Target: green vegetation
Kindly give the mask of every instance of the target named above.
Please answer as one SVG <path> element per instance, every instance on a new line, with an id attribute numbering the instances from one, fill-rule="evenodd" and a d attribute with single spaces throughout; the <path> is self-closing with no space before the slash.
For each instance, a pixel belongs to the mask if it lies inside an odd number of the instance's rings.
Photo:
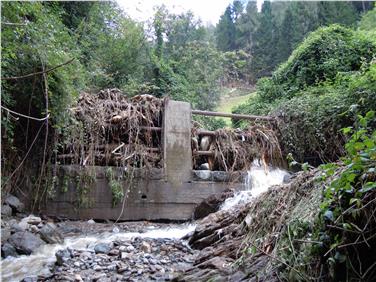
<path id="1" fill-rule="evenodd" d="M 270 75 L 273 69 L 288 58 L 293 50 L 298 46 L 308 34 L 321 26 L 326 26 L 335 23 L 350 27 L 354 27 L 362 14 L 373 7 L 373 2 L 352 2 L 348 1 L 344 2 L 316 1 L 287 1 L 283 2 L 275 1 L 264 1 L 261 12 L 257 11 L 256 1 L 249 1 L 245 3 L 242 1 L 236 0 L 229 5 L 220 19 L 215 31 L 217 42 L 217 47 L 224 52 L 231 51 L 241 51 L 248 55 L 252 58 L 246 69 L 242 72 L 242 76 L 248 81 L 254 82 L 259 78 L 265 76 Z M 368 22 L 372 23 L 372 16 Z"/>
<path id="2" fill-rule="evenodd" d="M 239 105 L 240 104 L 244 103 L 250 98 L 254 95 L 254 93 L 250 93 L 248 94 L 237 96 L 229 95 L 223 96 L 223 97 L 220 101 L 219 105 L 217 106 L 215 110 L 219 112 L 231 113 L 233 108 Z"/>
<path id="3" fill-rule="evenodd" d="M 376 66 L 374 62 L 374 57 L 376 53 L 376 42 L 368 37 L 361 31 L 355 31 L 335 25 L 314 31 L 292 54 L 289 59 L 274 72 L 271 78 L 263 78 L 258 81 L 256 97 L 236 108 L 233 112 L 256 114 L 269 114 L 279 117 L 278 125 L 285 154 L 292 153 L 295 159 L 301 162 L 318 160 L 325 161 L 335 160 L 344 153 L 343 146 L 345 139 L 340 130 L 343 127 L 351 125 L 354 121 L 348 110 L 364 113 L 376 107 L 375 92 L 375 76 Z"/>
<path id="4" fill-rule="evenodd" d="M 324 197 L 321 207 L 320 219 L 318 223 L 319 229 L 315 239 L 323 241 L 322 247 L 318 250 L 321 255 L 325 254 L 325 262 L 332 279 L 339 281 L 355 279 L 370 280 L 373 276 L 372 265 L 376 259 L 375 254 L 368 253 L 367 249 L 376 246 L 374 220 L 372 216 L 375 207 L 376 185 L 376 176 L 375 172 L 376 162 L 376 130 L 374 129 L 375 111 L 370 111 L 364 116 L 358 115 L 354 127 L 343 128 L 343 132 L 351 137 L 345 146 L 347 155 L 342 159 L 343 164 L 327 164 L 322 166 L 324 172 L 323 178 L 337 174 L 337 176 L 324 191 Z M 354 245 L 358 253 L 354 253 Z"/>
<path id="5" fill-rule="evenodd" d="M 335 25 L 319 29 L 309 35 L 305 41 L 297 47 L 287 61 L 279 66 L 270 78 L 263 78 L 258 81 L 256 96 L 244 104 L 236 108 L 235 113 L 267 114 L 276 116 L 280 137 L 285 153 L 292 153 L 291 157 L 301 162 L 307 161 L 314 164 L 330 161 L 337 161 L 322 165 L 318 170 L 305 163 L 300 167 L 307 172 L 302 177 L 310 177 L 302 182 L 298 181 L 300 188 L 287 197 L 288 203 L 295 208 L 287 212 L 288 218 L 281 229 L 273 251 L 274 259 L 273 266 L 278 268 L 280 278 L 290 281 L 303 281 L 321 279 L 328 281 L 372 281 L 375 274 L 375 257 L 371 250 L 376 247 L 375 232 L 375 208 L 376 122 L 374 109 L 376 108 L 376 56 L 375 25 L 373 21 L 376 9 L 365 14 L 355 30 Z M 241 259 L 245 261 L 259 251 L 258 244 L 269 240 L 272 233 L 269 229 L 265 234 L 250 232 L 244 255 Z M 273 201 L 273 192 L 269 192 L 267 198 L 261 201 L 267 211 L 269 201 Z M 296 206 L 291 204 L 296 199 L 299 189 L 303 192 Z M 269 226 L 270 220 L 262 223 Z M 274 213 L 268 209 L 267 214 Z"/>
<path id="6" fill-rule="evenodd" d="M 67 192 L 70 181 L 75 183 L 78 208 L 92 206 L 90 195 L 96 174 L 84 168 L 58 179 L 56 168 L 48 164 L 58 164 L 59 137 L 70 132 L 79 147 L 86 142 L 88 124 L 71 122 L 69 110 L 81 91 L 92 92 L 104 88 L 119 88 L 129 96 L 145 93 L 190 102 L 195 109 L 274 116 L 281 146 L 285 156 L 290 155 L 306 171 L 283 190 L 272 189 L 253 202 L 245 222 L 248 233 L 243 255 L 237 262 L 240 266 L 252 255 L 273 247 L 278 260 L 274 261 L 286 281 L 300 281 L 321 277 L 325 280 L 340 281 L 371 281 L 375 275 L 375 249 L 376 133 L 376 9 L 373 2 L 264 1 L 261 11 L 257 12 L 256 1 L 235 1 L 227 7 L 216 26 L 205 26 L 191 12 L 173 14 L 163 6 L 157 7 L 149 25 L 132 20 L 113 2 L 1 2 L 2 136 L 2 192 L 6 193 L 15 187 L 26 187 L 34 192 L 34 207 L 44 196 L 53 197 L 60 187 L 60 192 Z M 125 200 L 134 184 L 134 168 L 129 167 L 127 175 L 119 175 L 110 167 L 106 172 L 114 206 Z M 194 120 L 211 131 L 228 125 L 224 119 L 198 117 Z M 236 88 L 251 89 L 257 81 L 256 93 L 228 94 L 223 89 Z M 321 163 L 327 163 L 319 169 L 310 168 Z"/>
<path id="7" fill-rule="evenodd" d="M 113 168 L 109 167 L 108 167 L 106 171 L 106 177 L 108 181 L 112 196 L 112 206 L 114 207 L 118 204 L 122 202 L 124 198 L 124 190 L 121 182 L 116 176 Z"/>

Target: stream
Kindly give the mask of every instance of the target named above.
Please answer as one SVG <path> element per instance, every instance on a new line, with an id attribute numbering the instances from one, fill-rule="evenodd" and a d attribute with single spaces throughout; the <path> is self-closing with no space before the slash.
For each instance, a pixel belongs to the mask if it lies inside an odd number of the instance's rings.
<path id="1" fill-rule="evenodd" d="M 73 228 L 78 226 L 84 229 L 90 227 L 84 235 L 76 234 L 65 236 L 63 244 L 45 244 L 28 256 L 24 255 L 17 257 L 7 257 L 1 261 L 1 269 L 2 281 L 20 281 L 27 277 L 24 281 L 37 281 L 37 278 L 47 280 L 84 281 L 125 281 L 168 280 L 172 279 L 175 273 L 190 268 L 198 251 L 192 250 L 182 238 L 194 230 L 196 226 L 195 222 L 180 224 L 156 224 L 143 222 L 133 223 L 106 224 L 82 222 L 67 222 L 65 228 Z M 236 193 L 233 197 L 229 198 L 222 204 L 221 209 L 228 210 L 239 204 L 244 204 L 266 191 L 270 186 L 283 183 L 285 177 L 288 176 L 288 172 L 277 168 L 271 168 L 267 170 L 261 166 L 255 165 L 250 169 L 242 191 Z M 58 251 L 59 256 L 55 255 Z"/>

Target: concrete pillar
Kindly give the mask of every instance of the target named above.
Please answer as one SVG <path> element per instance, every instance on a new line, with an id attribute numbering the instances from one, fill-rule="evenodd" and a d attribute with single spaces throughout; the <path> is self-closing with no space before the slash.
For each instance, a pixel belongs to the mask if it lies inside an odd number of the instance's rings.
<path id="1" fill-rule="evenodd" d="M 166 103 L 164 111 L 163 131 L 164 161 L 165 175 L 167 180 L 175 186 L 179 186 L 184 182 L 189 181 L 191 177 L 192 163 L 191 138 L 191 107 L 189 103 L 169 100 Z"/>

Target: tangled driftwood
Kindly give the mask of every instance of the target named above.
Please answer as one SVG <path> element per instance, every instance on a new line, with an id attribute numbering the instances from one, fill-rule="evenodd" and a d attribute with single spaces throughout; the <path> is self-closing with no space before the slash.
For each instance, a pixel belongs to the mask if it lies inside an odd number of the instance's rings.
<path id="1" fill-rule="evenodd" d="M 61 140 L 62 146 L 59 151 L 58 161 L 63 164 L 69 164 L 134 167 L 140 168 L 145 167 L 162 167 L 162 146 L 161 142 L 162 126 L 162 118 L 166 99 L 160 99 L 150 95 L 141 95 L 129 98 L 117 89 L 107 89 L 95 94 L 83 93 L 81 94 L 75 107 L 71 109 L 71 123 Z M 194 168 L 198 168 L 203 163 L 208 163 L 208 170 L 236 171 L 249 169 L 255 159 L 260 159 L 266 164 L 273 164 L 277 161 L 282 159 L 281 152 L 275 132 L 269 124 L 250 125 L 246 130 L 232 129 L 223 129 L 212 132 L 210 136 L 199 134 L 199 127 L 196 123 L 192 129 L 192 145 L 194 156 Z M 201 150 L 205 154 L 196 156 L 197 150 Z"/>
<path id="2" fill-rule="evenodd" d="M 268 164 L 276 164 L 282 161 L 282 154 L 279 145 L 278 139 L 276 134 L 272 127 L 265 125 L 251 125 L 244 130 L 234 129 L 220 129 L 212 133 L 210 137 L 206 136 L 200 136 L 200 132 L 199 125 L 195 124 L 192 130 L 193 140 L 192 145 L 199 144 L 197 149 L 192 150 L 202 150 L 208 152 L 206 156 L 196 156 L 194 163 L 195 168 L 199 168 L 203 162 L 207 162 L 210 170 L 218 170 L 231 171 L 248 170 L 251 166 L 254 160 L 261 160 L 265 166 Z"/>
<path id="3" fill-rule="evenodd" d="M 105 89 L 96 94 L 82 93 L 75 107 L 71 109 L 72 122 L 67 134 L 63 138 L 65 145 L 61 148 L 59 158 L 62 163 L 74 163 L 84 165 L 111 165 L 141 167 L 149 166 L 156 167 L 161 167 L 161 143 L 160 132 L 151 131 L 150 127 L 161 127 L 164 99 L 159 99 L 150 95 L 141 95 L 130 98 L 125 95 L 118 89 Z"/>

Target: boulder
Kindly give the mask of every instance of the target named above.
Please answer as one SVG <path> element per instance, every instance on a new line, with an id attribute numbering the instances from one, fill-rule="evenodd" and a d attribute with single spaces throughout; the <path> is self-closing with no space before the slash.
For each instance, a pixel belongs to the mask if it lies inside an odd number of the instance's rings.
<path id="1" fill-rule="evenodd" d="M 54 223 L 46 223 L 39 231 L 39 233 L 41 237 L 45 242 L 53 244 L 58 243 L 63 243 L 63 237 L 61 233 L 60 233 Z"/>
<path id="2" fill-rule="evenodd" d="M 29 216 L 22 219 L 21 222 L 25 222 L 31 225 L 36 225 L 40 224 L 42 220 L 40 219 L 42 218 L 33 215 L 29 215 Z"/>
<path id="3" fill-rule="evenodd" d="M 55 253 L 56 260 L 56 264 L 60 266 L 61 266 L 68 260 L 72 257 L 72 256 L 71 252 L 67 249 L 63 249 L 58 251 Z"/>
<path id="4" fill-rule="evenodd" d="M 149 243 L 144 241 L 141 243 L 140 249 L 142 249 L 140 250 L 146 253 L 151 253 L 151 247 Z"/>
<path id="5" fill-rule="evenodd" d="M 46 243 L 45 242 L 35 235 L 30 232 L 26 231 L 22 232 L 17 232 L 10 236 L 8 240 L 9 243 L 14 246 L 18 253 L 23 254 L 29 255 L 36 249 L 42 245 Z"/>
<path id="6" fill-rule="evenodd" d="M 3 206 L 2 204 L 1 211 L 1 215 L 4 216 L 11 216 L 12 214 L 12 208 L 8 205 L 4 204 Z"/>
<path id="7" fill-rule="evenodd" d="M 11 232 L 10 227 L 2 227 L 1 230 L 1 242 L 3 242 L 7 241 L 10 236 L 11 236 Z"/>
<path id="8" fill-rule="evenodd" d="M 201 202 L 195 209 L 193 215 L 194 219 L 200 219 L 205 217 L 212 213 L 218 211 L 222 203 L 228 198 L 233 196 L 235 191 L 231 190 L 227 190 L 220 194 L 214 194 L 210 196 L 206 199 Z"/>
<path id="9" fill-rule="evenodd" d="M 12 195 L 8 194 L 10 195 L 6 196 L 4 203 L 8 205 L 16 212 L 23 212 L 24 208 L 24 204 L 16 197 Z"/>
<path id="10" fill-rule="evenodd" d="M 7 242 L 6 242 L 2 245 L 1 250 L 1 255 L 4 259 L 5 258 L 9 256 L 15 257 L 19 255 L 18 254 L 14 246 Z"/>
<path id="11" fill-rule="evenodd" d="M 108 244 L 104 243 L 100 243 L 96 245 L 95 245 L 94 249 L 95 253 L 99 253 L 108 254 L 111 250 L 111 246 Z"/>
<path id="12" fill-rule="evenodd" d="M 26 230 L 28 226 L 28 224 L 24 225 L 21 226 L 21 225 L 14 220 L 15 221 L 10 223 L 11 232 L 13 233 L 26 231 Z"/>

